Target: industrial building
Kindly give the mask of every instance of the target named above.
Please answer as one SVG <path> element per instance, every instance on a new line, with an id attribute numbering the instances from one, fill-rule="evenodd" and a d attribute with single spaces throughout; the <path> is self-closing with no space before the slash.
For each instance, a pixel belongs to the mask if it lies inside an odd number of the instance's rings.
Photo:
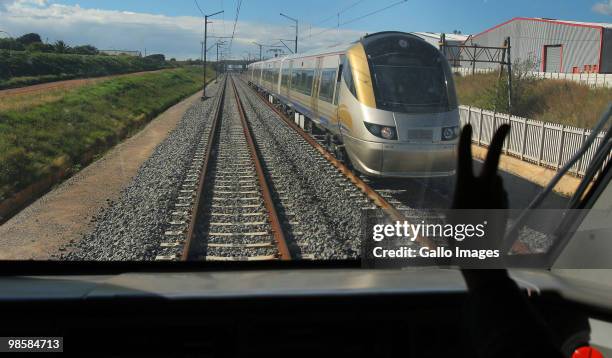
<path id="1" fill-rule="evenodd" d="M 606 23 L 592 23 L 540 18 L 529 18 L 517 17 L 478 34 L 469 37 L 465 45 L 473 45 L 499 47 L 503 45 L 505 38 L 510 37 L 511 43 L 511 56 L 513 63 L 517 60 L 525 63 L 528 61 L 533 63 L 532 71 L 560 73 L 612 73 L 612 24 Z M 477 63 L 476 68 L 484 68 L 497 66 L 489 63 Z M 463 66 L 468 66 L 464 61 Z"/>
<path id="2" fill-rule="evenodd" d="M 100 50 L 99 52 L 103 54 L 114 56 L 127 56 L 138 57 L 142 57 L 142 53 L 140 51 L 128 50 Z"/>

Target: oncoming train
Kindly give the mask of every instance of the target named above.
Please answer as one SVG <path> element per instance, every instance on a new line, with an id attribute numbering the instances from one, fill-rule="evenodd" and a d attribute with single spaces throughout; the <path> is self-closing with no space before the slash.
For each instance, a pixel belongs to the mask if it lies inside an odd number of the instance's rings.
<path id="1" fill-rule="evenodd" d="M 358 171 L 371 177 L 449 177 L 455 173 L 455 154 L 459 131 L 459 115 L 453 79 L 449 64 L 439 50 L 417 36 L 400 32 L 381 32 L 368 35 L 353 43 L 316 51 L 266 60 L 250 64 L 246 74 L 250 85 L 267 94 L 269 99 L 295 118 L 296 122 L 307 131 L 322 136 L 338 158 L 351 164 Z"/>

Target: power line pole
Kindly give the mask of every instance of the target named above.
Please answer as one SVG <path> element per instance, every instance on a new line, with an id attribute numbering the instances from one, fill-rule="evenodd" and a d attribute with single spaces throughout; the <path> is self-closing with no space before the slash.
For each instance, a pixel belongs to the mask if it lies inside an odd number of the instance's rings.
<path id="1" fill-rule="evenodd" d="M 206 100 L 206 81 L 207 69 L 206 65 L 207 59 L 207 30 L 208 18 L 222 13 L 224 12 L 223 10 L 212 14 L 206 15 L 203 17 L 205 18 L 204 23 L 204 41 L 203 48 L 204 46 L 203 63 L 203 87 L 202 100 Z"/>
<path id="2" fill-rule="evenodd" d="M 219 65 L 219 46 L 223 45 L 226 43 L 222 41 L 217 41 L 216 46 L 216 68 L 215 79 L 215 83 L 216 83 L 218 79 Z"/>
<path id="3" fill-rule="evenodd" d="M 279 39 L 279 40 L 282 44 L 286 48 L 291 52 L 289 53 L 294 53 L 292 49 L 287 46 L 284 41 L 293 41 L 291 40 Z"/>
<path id="4" fill-rule="evenodd" d="M 295 46 L 294 53 L 297 53 L 298 51 L 298 20 L 282 13 L 280 13 L 280 15 L 286 18 L 295 22 L 295 28 L 296 32 L 295 37 Z"/>
<path id="5" fill-rule="evenodd" d="M 262 61 L 262 47 L 265 46 L 256 42 L 253 42 L 253 44 L 257 45 L 259 48 L 259 61 Z"/>

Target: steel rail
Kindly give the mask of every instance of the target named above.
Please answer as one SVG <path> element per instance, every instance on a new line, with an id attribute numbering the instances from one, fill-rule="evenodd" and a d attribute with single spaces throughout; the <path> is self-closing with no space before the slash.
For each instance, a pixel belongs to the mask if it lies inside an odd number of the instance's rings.
<path id="1" fill-rule="evenodd" d="M 223 82 L 219 88 L 217 98 L 216 106 L 214 110 L 213 121 L 210 132 L 205 151 L 204 160 L 198 182 L 196 194 L 192 208 L 191 217 L 189 224 L 181 258 L 182 261 L 188 261 L 190 252 L 195 235 L 195 229 L 198 222 L 198 212 L 200 208 L 200 203 L 210 162 L 212 149 L 216 139 L 219 125 L 222 115 L 222 109 L 224 100 L 227 77 L 225 77 Z"/>
<path id="2" fill-rule="evenodd" d="M 327 160 L 333 165 L 354 185 L 370 199 L 374 204 L 380 208 L 392 219 L 398 221 L 409 221 L 404 215 L 383 197 L 360 178 L 350 169 L 344 164 L 337 159 L 328 151 L 306 132 L 287 117 L 285 113 L 281 111 L 272 104 L 259 92 L 255 92 L 263 102 L 267 104 L 269 108 L 279 115 L 282 120 L 299 134 Z M 429 248 L 435 248 L 437 245 L 429 238 L 418 236 L 415 241 L 420 244 Z"/>
<path id="3" fill-rule="evenodd" d="M 252 134 L 248 123 L 246 114 L 238 93 L 233 77 L 230 77 L 230 81 L 234 94 L 244 133 L 250 154 L 253 161 L 265 206 L 268 214 L 273 236 L 279 252 L 279 256 L 281 260 L 291 260 L 291 256 L 274 203 L 268 183 L 266 179 Z"/>

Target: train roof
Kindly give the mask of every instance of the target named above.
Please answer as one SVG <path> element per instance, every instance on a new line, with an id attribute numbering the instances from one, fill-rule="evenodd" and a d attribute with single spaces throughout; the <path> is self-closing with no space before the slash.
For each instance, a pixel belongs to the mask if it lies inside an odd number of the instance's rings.
<path id="1" fill-rule="evenodd" d="M 366 41 L 370 38 L 386 34 L 401 34 L 414 37 L 422 41 L 426 41 L 424 39 L 412 33 L 397 31 L 383 31 L 374 33 L 368 34 L 355 41 L 338 44 L 323 48 L 314 49 L 309 51 L 296 54 L 292 54 L 280 57 L 277 57 L 252 63 L 251 65 L 281 61 L 308 57 L 341 52 L 345 52 L 352 46 L 358 42 Z"/>
<path id="2" fill-rule="evenodd" d="M 292 54 L 280 57 L 277 57 L 261 61 L 255 62 L 252 64 L 266 63 L 286 60 L 291 59 L 301 58 L 319 55 L 323 54 L 327 54 L 339 52 L 344 52 L 350 48 L 354 44 L 359 41 L 353 41 L 353 42 L 337 44 L 328 47 L 315 49 L 300 53 L 296 54 Z"/>

